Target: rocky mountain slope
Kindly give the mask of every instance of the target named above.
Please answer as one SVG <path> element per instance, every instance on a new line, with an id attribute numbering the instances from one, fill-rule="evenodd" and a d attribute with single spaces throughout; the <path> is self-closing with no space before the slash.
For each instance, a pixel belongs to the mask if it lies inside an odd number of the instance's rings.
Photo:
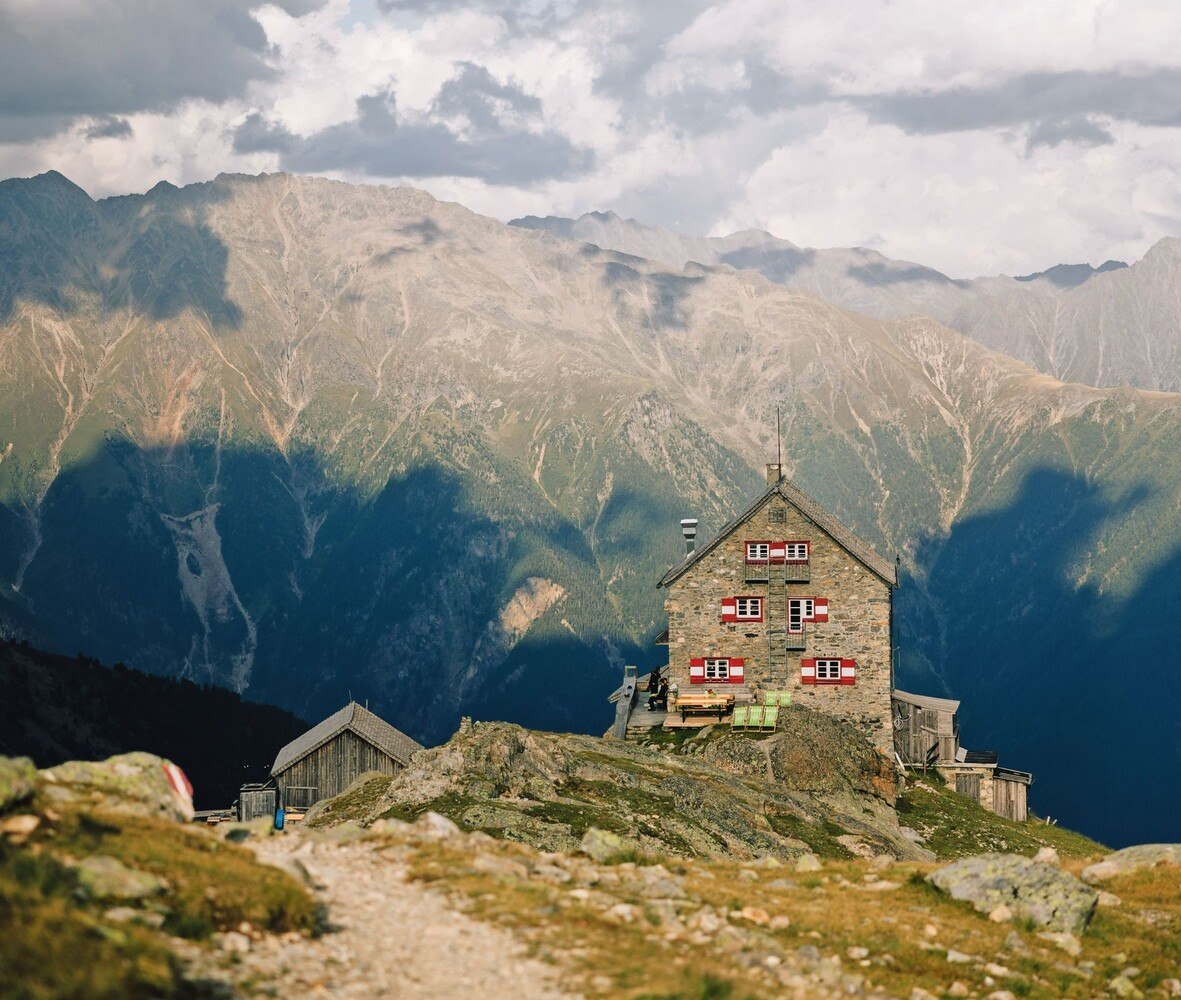
<path id="1" fill-rule="evenodd" d="M 929 315 L 982 343 L 1064 381 L 1097 386 L 1128 386 L 1181 392 L 1181 239 L 1163 239 L 1132 267 L 1110 260 L 1099 266 L 1061 264 L 1036 274 L 955 279 L 917 263 L 894 260 L 866 248 L 803 249 L 763 231 L 751 230 L 714 238 L 683 236 L 622 219 L 612 213 L 593 213 L 575 219 L 526 217 L 510 223 L 681 267 L 689 261 L 751 269 L 787 287 L 814 293 L 844 307 L 888 320 L 915 313 Z"/>
<path id="2" fill-rule="evenodd" d="M 1033 804 L 1116 844 L 1162 832 L 1162 795 L 1181 758 L 1171 725 L 1179 706 L 1166 669 L 1178 607 L 1181 397 L 1060 384 L 926 319 L 872 320 L 746 271 L 698 266 L 681 270 L 501 224 L 417 192 L 284 176 L 238 177 L 95 202 L 59 175 L 0 183 L 0 607 L 5 629 L 156 672 L 215 681 L 317 718 L 356 696 L 427 744 L 443 738 L 463 713 L 550 728 L 602 731 L 621 662 L 652 663 L 651 637 L 664 624 L 654 582 L 679 553 L 676 518 L 697 513 L 707 534 L 761 487 L 760 464 L 774 453 L 775 407 L 783 410 L 785 457 L 796 481 L 908 569 L 898 598 L 901 684 L 965 697 L 964 730 L 1040 776 Z M 1112 679 L 1135 635 L 1135 684 Z M 1133 760 L 1144 781 L 1120 780 Z"/>
<path id="3" fill-rule="evenodd" d="M 309 724 L 274 706 L 253 703 L 225 688 L 151 675 L 116 664 L 113 668 L 88 659 L 58 656 L 6 641 L 0 643 L 0 754 L 29 757 L 42 769 L 75 759 L 100 759 L 132 750 L 144 750 L 179 762 L 193 784 L 197 809 L 225 808 L 234 801 L 243 782 L 267 780 L 277 749 L 307 730 Z"/>
<path id="4" fill-rule="evenodd" d="M 1146 845 L 1108 855 L 1097 845 L 1060 828 L 1003 820 L 934 783 L 909 781 L 897 800 L 934 832 L 959 838 L 937 861 L 906 836 L 901 859 L 859 840 L 858 851 L 831 837 L 811 853 L 807 844 L 769 839 L 784 803 L 806 792 L 813 815 L 798 824 L 823 828 L 842 818 L 839 804 L 875 751 L 824 720 L 798 718 L 783 736 L 823 740 L 822 726 L 843 756 L 827 767 L 822 758 L 798 776 L 735 769 L 744 796 L 720 839 L 694 847 L 667 837 L 674 815 L 648 815 L 666 833 L 638 844 L 602 827 L 588 826 L 578 842 L 553 850 L 551 830 L 491 824 L 493 836 L 428 809 L 409 822 L 387 815 L 354 822 L 374 779 L 364 778 L 320 811 L 319 824 L 274 832 L 268 823 L 181 826 L 191 810 L 166 776 L 167 762 L 143 752 L 36 772 L 28 761 L 0 758 L 0 994 L 13 997 L 186 998 L 292 995 L 444 998 L 473 993 L 494 998 L 780 997 L 1071 996 L 1177 996 L 1175 932 L 1181 917 L 1181 846 Z M 685 744 L 649 748 L 479 724 L 459 733 L 447 746 L 416 755 L 417 778 L 382 779 L 392 801 L 404 803 L 415 784 L 446 783 L 450 792 L 430 799 L 462 820 L 474 808 L 458 800 L 488 782 L 481 801 L 518 812 L 565 802 L 580 771 L 608 766 L 631 778 L 594 817 L 622 830 L 632 821 L 638 796 L 673 792 L 687 803 L 687 825 L 711 811 L 719 775 L 696 759 L 711 752 L 708 734 Z M 744 736 L 730 740 L 729 759 L 742 761 L 738 741 L 788 761 L 771 742 Z M 762 842 L 741 840 L 754 815 L 763 815 Z M 881 804 L 880 772 L 861 792 Z M 886 830 L 884 812 L 862 820 Z"/>

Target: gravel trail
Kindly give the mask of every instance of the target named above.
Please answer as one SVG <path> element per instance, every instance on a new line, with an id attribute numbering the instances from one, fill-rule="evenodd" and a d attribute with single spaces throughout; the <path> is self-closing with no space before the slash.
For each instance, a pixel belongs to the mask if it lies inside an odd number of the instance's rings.
<path id="1" fill-rule="evenodd" d="M 313 940 L 294 936 L 255 940 L 230 971 L 230 977 L 244 993 L 341 998 L 413 998 L 417 1000 L 575 1000 L 557 985 L 557 971 L 526 956 L 524 946 L 505 930 L 475 920 L 456 910 L 444 896 L 406 880 L 404 865 L 364 844 L 315 841 L 295 835 L 266 839 L 255 847 L 261 860 L 282 864 L 294 859 L 304 866 L 316 884 L 316 893 L 327 906 L 331 932 Z"/>

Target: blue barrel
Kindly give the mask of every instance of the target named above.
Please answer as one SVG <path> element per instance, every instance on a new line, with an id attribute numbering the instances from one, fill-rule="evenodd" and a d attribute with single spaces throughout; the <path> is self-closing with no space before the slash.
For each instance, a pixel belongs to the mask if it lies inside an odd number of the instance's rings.
<path id="1" fill-rule="evenodd" d="M 274 830 L 283 830 L 285 822 L 285 812 L 281 805 L 276 810 L 274 818 Z"/>

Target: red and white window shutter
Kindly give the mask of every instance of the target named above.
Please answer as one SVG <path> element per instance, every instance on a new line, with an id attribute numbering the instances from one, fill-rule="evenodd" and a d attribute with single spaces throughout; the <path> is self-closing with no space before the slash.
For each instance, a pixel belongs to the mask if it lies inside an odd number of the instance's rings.
<path id="1" fill-rule="evenodd" d="M 816 685 L 816 662 L 814 658 L 805 658 L 801 660 L 801 668 L 800 675 L 802 684 Z"/>
<path id="2" fill-rule="evenodd" d="M 744 683 L 744 659 L 740 658 L 729 658 L 729 675 L 728 679 L 729 683 L 734 683 L 739 684 Z"/>
<path id="3" fill-rule="evenodd" d="M 738 620 L 737 614 L 736 601 L 736 597 L 724 597 L 721 603 L 721 619 L 722 623 L 735 622 Z"/>
<path id="4" fill-rule="evenodd" d="M 823 623 L 828 621 L 828 598 L 815 598 L 813 604 L 813 614 L 811 621 L 818 623 Z"/>
<path id="5" fill-rule="evenodd" d="M 845 685 L 854 685 L 856 677 L 856 663 L 854 659 L 846 659 L 842 658 L 840 662 L 840 684 Z"/>
<path id="6" fill-rule="evenodd" d="M 705 667 L 704 658 L 691 658 L 689 664 L 690 684 L 703 684 L 705 681 Z"/>

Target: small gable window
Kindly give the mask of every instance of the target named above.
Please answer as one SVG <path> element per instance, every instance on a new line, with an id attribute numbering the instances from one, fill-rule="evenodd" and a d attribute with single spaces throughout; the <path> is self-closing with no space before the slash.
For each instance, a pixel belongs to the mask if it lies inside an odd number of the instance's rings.
<path id="1" fill-rule="evenodd" d="M 746 544 L 746 561 L 749 563 L 765 563 L 769 561 L 770 555 L 770 541 L 748 541 Z"/>

